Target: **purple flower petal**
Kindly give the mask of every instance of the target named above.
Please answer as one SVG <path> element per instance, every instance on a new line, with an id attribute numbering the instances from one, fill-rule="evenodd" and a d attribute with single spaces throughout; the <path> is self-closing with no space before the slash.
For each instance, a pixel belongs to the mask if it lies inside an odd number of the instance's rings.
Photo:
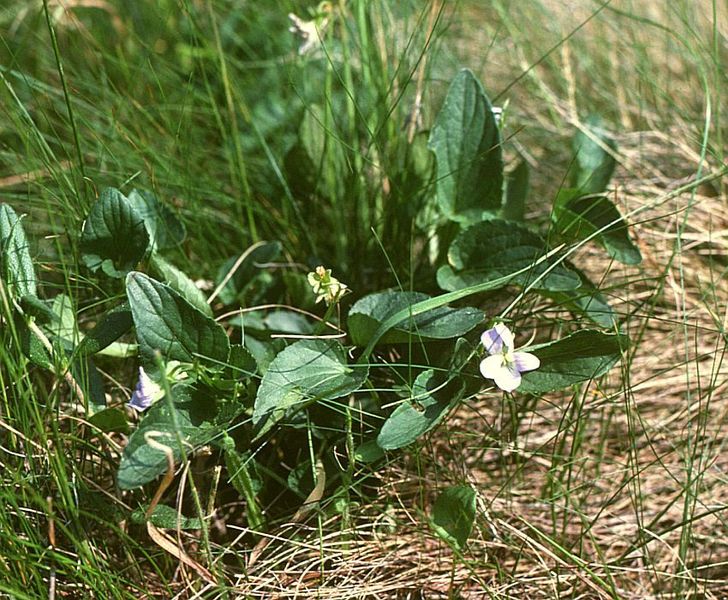
<path id="1" fill-rule="evenodd" d="M 160 391 L 160 386 L 153 381 L 146 373 L 142 367 L 139 367 L 139 378 L 134 391 L 127 405 L 128 406 L 140 412 L 142 412 L 150 407 L 153 402 L 157 399 Z"/>
<path id="2" fill-rule="evenodd" d="M 486 350 L 490 354 L 497 354 L 502 352 L 504 346 L 508 349 L 513 349 L 513 335 L 505 324 L 501 323 L 497 323 L 494 327 L 484 332 L 481 336 L 481 341 Z"/>
<path id="3" fill-rule="evenodd" d="M 526 352 L 515 352 L 513 355 L 513 367 L 519 372 L 533 371 L 540 367 L 540 361 L 538 357 L 533 354 Z"/>

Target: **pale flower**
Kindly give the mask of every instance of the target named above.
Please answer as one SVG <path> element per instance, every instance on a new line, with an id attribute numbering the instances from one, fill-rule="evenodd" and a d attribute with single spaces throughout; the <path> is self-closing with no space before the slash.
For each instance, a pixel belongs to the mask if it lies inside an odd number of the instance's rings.
<path id="1" fill-rule="evenodd" d="M 521 351 L 514 351 L 514 339 L 512 333 L 504 323 L 498 323 L 491 329 L 484 332 L 481 337 L 481 341 L 489 355 L 480 364 L 480 370 L 483 377 L 494 380 L 495 384 L 504 391 L 511 392 L 518 388 L 522 380 L 521 373 L 538 369 L 541 361 L 533 354 Z"/>
<path id="2" fill-rule="evenodd" d="M 339 301 L 341 297 L 350 291 L 347 285 L 342 283 L 331 275 L 331 269 L 327 269 L 322 266 L 317 266 L 314 272 L 308 273 L 307 278 L 308 282 L 316 296 L 316 303 L 324 300 L 328 306 Z"/>
<path id="3" fill-rule="evenodd" d="M 141 365 L 139 368 L 139 377 L 138 382 L 127 406 L 134 408 L 137 412 L 142 412 L 149 408 L 153 403 L 163 397 L 164 392 L 161 386 L 152 380 Z"/>

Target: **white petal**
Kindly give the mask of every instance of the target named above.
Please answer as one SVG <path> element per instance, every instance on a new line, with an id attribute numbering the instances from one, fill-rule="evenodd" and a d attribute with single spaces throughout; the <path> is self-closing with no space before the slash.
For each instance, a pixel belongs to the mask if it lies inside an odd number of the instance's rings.
<path id="1" fill-rule="evenodd" d="M 484 378 L 495 379 L 498 373 L 504 368 L 503 357 L 500 353 L 486 357 L 480 364 L 480 371 Z"/>
<path id="2" fill-rule="evenodd" d="M 533 354 L 526 352 L 515 352 L 513 355 L 514 366 L 517 371 L 521 372 L 532 371 L 540 367 L 540 361 L 538 357 Z"/>
<path id="3" fill-rule="evenodd" d="M 504 391 L 511 392 L 515 390 L 521 383 L 521 376 L 519 372 L 513 368 L 511 368 L 504 366 L 498 371 L 494 380 L 497 386 Z"/>
<path id="4" fill-rule="evenodd" d="M 489 354 L 494 354 L 501 353 L 504 345 L 508 349 L 513 349 L 513 335 L 504 323 L 497 323 L 494 327 L 484 332 L 481 336 L 481 342 Z"/>

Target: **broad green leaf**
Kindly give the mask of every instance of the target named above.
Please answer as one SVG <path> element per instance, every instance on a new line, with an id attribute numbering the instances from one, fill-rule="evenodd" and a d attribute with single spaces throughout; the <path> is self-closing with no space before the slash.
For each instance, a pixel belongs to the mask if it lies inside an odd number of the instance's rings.
<path id="1" fill-rule="evenodd" d="M 378 343 L 405 343 L 414 339 L 447 339 L 463 335 L 482 322 L 484 318 L 482 311 L 469 307 L 459 309 L 443 306 L 416 316 L 397 325 L 382 336 Z M 366 344 L 375 332 L 389 317 L 406 308 L 429 298 L 426 294 L 407 291 L 387 291 L 368 295 L 356 302 L 349 311 L 348 320 L 349 332 L 355 345 L 361 346 Z"/>
<path id="2" fill-rule="evenodd" d="M 212 319 L 201 312 L 171 288 L 139 272 L 132 272 L 126 278 L 126 289 L 136 330 L 140 353 L 147 364 L 154 365 L 154 354 L 158 350 L 166 361 L 174 360 L 191 363 L 202 360 L 219 367 L 227 361 L 230 349 L 230 343 L 224 329 Z"/>
<path id="3" fill-rule="evenodd" d="M 263 378 L 256 397 L 253 415 L 253 424 L 257 431 L 257 437 L 261 436 L 283 418 L 290 409 L 300 409 L 315 401 L 330 400 L 346 396 L 360 388 L 366 379 L 368 372 L 368 367 L 364 365 L 348 366 L 345 349 L 337 341 L 313 339 L 298 341 L 279 353 L 269 366 Z"/>
<path id="4" fill-rule="evenodd" d="M 601 121 L 599 117 L 593 116 L 586 121 L 585 129 L 577 132 L 573 142 L 575 159 L 569 175 L 569 179 L 571 187 L 578 189 L 581 194 L 598 194 L 605 190 L 613 174 L 616 164 L 613 154 L 617 148 L 616 143 L 604 131 L 600 126 Z"/>
<path id="5" fill-rule="evenodd" d="M 180 514 L 173 507 L 160 504 L 155 507 L 148 519 L 145 514 L 146 510 L 142 508 L 137 509 L 132 513 L 131 518 L 132 522 L 139 524 L 144 524 L 147 520 L 157 527 L 164 529 L 196 530 L 204 528 L 201 519 L 194 517 L 188 517 Z"/>
<path id="6" fill-rule="evenodd" d="M 420 436 L 434 428 L 441 420 L 455 402 L 459 401 L 463 388 L 462 382 L 456 379 L 445 385 L 441 377 L 436 376 L 434 370 L 430 369 L 418 375 L 412 388 L 410 397 L 397 407 L 384 423 L 377 437 L 377 443 L 383 450 L 392 450 L 402 448 L 412 443 Z"/>
<path id="7" fill-rule="evenodd" d="M 98 199 L 93 205 L 84 223 L 81 238 L 82 258 L 87 267 L 93 271 L 101 270 L 110 277 L 121 278 L 134 268 L 144 256 L 149 244 L 149 238 L 143 219 L 134 209 L 128 200 L 117 189 L 109 188 L 103 191 Z"/>
<path id="8" fill-rule="evenodd" d="M 379 460 L 385 456 L 384 450 L 379 445 L 375 438 L 362 443 L 355 449 L 354 456 L 355 460 L 364 464 L 369 464 Z"/>
<path id="9" fill-rule="evenodd" d="M 128 302 L 124 302 L 102 315 L 98 322 L 85 336 L 76 349 L 77 354 L 83 356 L 92 355 L 106 348 L 130 330 L 134 323 Z"/>
<path id="10" fill-rule="evenodd" d="M 542 294 L 554 300 L 560 305 L 574 313 L 582 315 L 602 327 L 614 330 L 617 325 L 616 316 L 607 299 L 583 272 L 568 264 L 571 269 L 580 276 L 582 283 L 580 287 L 574 290 L 559 292 L 542 292 Z"/>
<path id="11" fill-rule="evenodd" d="M 172 387 L 173 403 L 166 397 L 156 402 L 145 414 L 138 428 L 132 433 L 122 455 L 117 478 L 119 487 L 124 490 L 137 488 L 152 480 L 167 470 L 167 460 L 165 452 L 148 444 L 145 437 L 148 432 L 155 441 L 171 449 L 175 462 L 179 461 L 184 454 L 201 445 L 209 443 L 224 428 L 217 423 L 224 421 L 217 412 L 215 401 L 196 396 L 189 386 L 179 384 Z"/>
<path id="12" fill-rule="evenodd" d="M 150 263 L 152 267 L 161 280 L 177 292 L 183 297 L 193 306 L 211 318 L 213 314 L 205 296 L 202 292 L 186 274 L 157 254 L 153 254 Z"/>
<path id="13" fill-rule="evenodd" d="M 261 273 L 262 266 L 277 259 L 281 253 L 282 245 L 276 241 L 261 244 L 251 251 L 242 261 L 221 291 L 218 297 L 225 304 L 230 304 L 234 302 L 236 297 Z M 216 287 L 224 281 L 240 257 L 231 257 L 219 268 L 216 279 Z"/>
<path id="14" fill-rule="evenodd" d="M 604 195 L 580 195 L 578 191 L 568 189 L 560 191 L 555 202 L 552 216 L 558 230 L 565 238 L 573 240 L 582 240 L 602 230 L 594 239 L 604 246 L 610 256 L 620 262 L 630 265 L 639 264 L 642 259 L 640 251 L 629 237 L 628 226 L 614 204 Z"/>
<path id="15" fill-rule="evenodd" d="M 447 542 L 460 550 L 464 548 L 470 535 L 475 520 L 476 510 L 476 493 L 470 485 L 460 485 L 447 488 L 439 495 L 433 508 L 431 519 L 431 525 L 436 533 Z"/>
<path id="16" fill-rule="evenodd" d="M 138 215 L 142 218 L 149 237 L 150 249 L 154 252 L 174 247 L 184 240 L 186 232 L 183 224 L 170 208 L 160 202 L 155 195 L 147 191 L 139 191 L 135 189 L 128 195 L 127 199 Z"/>
<path id="17" fill-rule="evenodd" d="M 492 112 L 492 108 L 480 83 L 468 69 L 460 71 L 451 84 L 445 101 L 436 118 L 429 141 L 429 147 L 436 155 L 437 197 L 442 211 L 449 219 L 460 222 L 476 222 L 502 207 L 503 167 L 500 132 Z"/>
<path id="18" fill-rule="evenodd" d="M 438 283 L 444 290 L 453 291 L 508 276 L 533 264 L 534 268 L 514 276 L 511 281 L 505 281 L 502 287 L 508 284 L 529 285 L 550 268 L 547 274 L 534 285 L 535 289 L 544 289 L 556 291 L 572 290 L 578 288 L 581 283 L 579 276 L 562 264 L 553 265 L 559 260 L 557 256 L 536 265 L 537 260 L 549 252 L 546 242 L 524 226 L 514 222 L 495 219 L 475 224 L 460 232 L 451 245 L 448 254 L 449 265 L 445 265 L 438 270 L 437 277 Z"/>
<path id="19" fill-rule="evenodd" d="M 528 164 L 525 160 L 521 159 L 515 168 L 507 175 L 506 184 L 506 194 L 501 213 L 504 219 L 520 221 L 524 220 L 526 201 L 529 189 L 529 169 Z"/>
<path id="20" fill-rule="evenodd" d="M 541 364 L 538 370 L 524 373 L 519 392 L 538 394 L 553 391 L 596 378 L 606 373 L 619 361 L 622 351 L 628 344 L 627 336 L 616 334 L 609 334 L 593 330 L 582 330 L 553 342 L 527 349 L 540 359 Z"/>
<path id="21" fill-rule="evenodd" d="M 20 298 L 24 296 L 35 296 L 37 292 L 36 285 L 36 277 L 26 236 L 21 223 L 14 210 L 9 205 L 2 203 L 0 207 L 0 277 L 8 287 L 10 296 L 14 298 Z"/>

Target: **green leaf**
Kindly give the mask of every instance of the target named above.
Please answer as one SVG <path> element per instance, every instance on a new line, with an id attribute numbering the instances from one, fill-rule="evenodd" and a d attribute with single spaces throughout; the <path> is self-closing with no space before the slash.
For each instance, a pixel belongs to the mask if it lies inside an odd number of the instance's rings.
<path id="1" fill-rule="evenodd" d="M 128 302 L 123 302 L 103 315 L 98 322 L 85 336 L 76 349 L 76 353 L 81 356 L 87 356 L 95 354 L 110 345 L 131 329 L 134 324 L 131 311 Z"/>
<path id="2" fill-rule="evenodd" d="M 159 351 L 166 361 L 194 362 L 204 360 L 210 365 L 220 367 L 227 361 L 230 349 L 230 343 L 224 329 L 212 319 L 201 312 L 171 288 L 139 272 L 131 272 L 126 278 L 126 289 L 132 313 L 141 355 L 148 365 L 154 365 L 154 353 Z"/>
<path id="3" fill-rule="evenodd" d="M 552 299 L 562 306 L 577 314 L 582 315 L 598 325 L 607 329 L 615 329 L 617 325 L 616 316 L 607 299 L 582 271 L 569 264 L 569 268 L 579 275 L 582 283 L 580 287 L 574 290 L 559 292 L 542 292 L 542 294 Z"/>
<path id="4" fill-rule="evenodd" d="M 447 339 L 463 335 L 482 322 L 484 318 L 482 311 L 469 307 L 457 309 L 444 306 L 418 315 L 397 325 L 382 336 L 378 343 L 405 343 L 414 339 Z M 368 295 L 356 302 L 349 311 L 348 320 L 349 332 L 354 343 L 360 346 L 365 345 L 375 332 L 389 317 L 406 308 L 429 298 L 426 294 L 407 291 L 386 291 Z"/>
<path id="5" fill-rule="evenodd" d="M 622 352 L 628 345 L 628 337 L 620 334 L 609 334 L 594 330 L 582 330 L 550 343 L 528 348 L 528 351 L 536 355 L 542 361 L 538 370 L 524 373 L 519 392 L 538 394 L 557 390 L 599 377 L 609 371 L 620 359 Z"/>
<path id="6" fill-rule="evenodd" d="M 231 379 L 236 380 L 252 377 L 258 370 L 257 362 L 249 350 L 242 345 L 234 344 L 230 347 L 227 370 L 229 370 Z"/>
<path id="7" fill-rule="evenodd" d="M 364 464 L 369 464 L 377 461 L 384 457 L 385 455 L 384 451 L 377 442 L 375 438 L 362 443 L 355 449 L 354 456 L 355 460 Z"/>
<path id="8" fill-rule="evenodd" d="M 172 387 L 173 403 L 166 396 L 155 403 L 145 414 L 139 426 L 131 435 L 122 455 L 117 478 L 119 487 L 124 490 L 137 488 L 152 480 L 167 470 L 167 460 L 165 452 L 148 444 L 145 437 L 148 432 L 155 441 L 171 449 L 176 463 L 183 455 L 197 447 L 208 443 L 219 434 L 223 427 L 217 424 L 217 420 L 222 421 L 216 410 L 215 401 L 193 395 L 194 391 L 187 385 L 179 384 Z"/>
<path id="9" fill-rule="evenodd" d="M 410 397 L 397 407 L 384 423 L 377 437 L 377 443 L 383 450 L 392 450 L 402 448 L 412 443 L 420 436 L 434 428 L 441 420 L 452 406 L 459 401 L 463 388 L 462 382 L 456 379 L 443 386 L 442 377 L 436 377 L 434 370 L 430 369 L 418 375 L 412 387 Z"/>
<path id="10" fill-rule="evenodd" d="M 477 222 L 486 215 L 500 209 L 502 201 L 503 167 L 500 132 L 492 112 L 492 107 L 480 84 L 471 71 L 466 69 L 460 71 L 451 84 L 447 96 L 434 124 L 429 141 L 429 148 L 434 152 L 437 162 L 437 197 L 442 211 L 449 219 L 461 222 Z"/>
<path id="11" fill-rule="evenodd" d="M 585 130 L 580 130 L 575 136 L 573 143 L 575 155 L 575 160 L 569 174 L 569 179 L 571 187 L 578 189 L 581 194 L 595 194 L 603 192 L 606 188 L 613 174 L 616 164 L 613 154 L 617 148 L 616 144 L 600 127 L 601 119 L 595 115 L 587 119 Z"/>
<path id="12" fill-rule="evenodd" d="M 528 163 L 524 160 L 520 160 L 516 167 L 507 175 L 506 184 L 506 194 L 501 213 L 504 219 L 520 221 L 524 219 L 526 201 L 529 189 L 529 176 L 530 178 Z"/>
<path id="13" fill-rule="evenodd" d="M 281 252 L 282 247 L 280 241 L 263 243 L 255 248 L 244 258 L 219 294 L 219 300 L 225 304 L 231 304 L 242 291 L 255 280 L 256 276 L 260 274 L 262 266 L 277 259 Z M 216 287 L 224 281 L 240 257 L 231 257 L 219 268 L 216 279 Z"/>
<path id="14" fill-rule="evenodd" d="M 253 415 L 253 424 L 257 431 L 257 437 L 261 436 L 283 418 L 289 410 L 302 408 L 315 401 L 330 400 L 346 396 L 360 388 L 366 379 L 368 372 L 368 367 L 364 365 L 349 366 L 346 361 L 346 351 L 336 340 L 300 340 L 279 353 L 269 366 L 263 378 L 256 397 Z"/>
<path id="15" fill-rule="evenodd" d="M 127 199 L 137 214 L 142 218 L 149 237 L 150 250 L 154 252 L 174 247 L 180 244 L 184 239 L 186 234 L 185 227 L 170 208 L 160 202 L 155 195 L 147 191 L 139 191 L 135 189 L 128 195 Z"/>
<path id="16" fill-rule="evenodd" d="M 58 294 L 53 300 L 51 308 L 56 317 L 53 321 L 46 326 L 46 330 L 53 336 L 61 338 L 73 345 L 79 343 L 80 335 L 77 326 L 75 312 L 70 298 L 64 294 Z"/>
<path id="17" fill-rule="evenodd" d="M 35 296 L 37 292 L 36 283 L 36 277 L 26 236 L 21 223 L 14 210 L 9 205 L 2 203 L 0 207 L 0 276 L 8 286 L 10 296 L 14 298 L 20 298 L 24 296 Z"/>
<path id="18" fill-rule="evenodd" d="M 276 310 L 261 310 L 247 311 L 240 315 L 231 319 L 230 324 L 242 327 L 244 334 L 253 333 L 263 334 L 274 333 L 280 333 L 300 335 L 313 335 L 316 326 L 302 314 L 289 310 L 278 309 Z M 309 285 L 308 292 L 312 291 Z"/>
<path id="19" fill-rule="evenodd" d="M 160 504 L 155 507 L 148 519 L 145 514 L 146 510 L 141 508 L 134 511 L 131 516 L 131 520 L 136 524 L 143 524 L 148 520 L 157 527 L 164 529 L 196 530 L 204 528 L 201 519 L 194 517 L 187 517 L 178 513 L 175 509 L 169 506 Z"/>
<path id="20" fill-rule="evenodd" d="M 444 290 L 453 291 L 508 276 L 533 264 L 533 268 L 523 273 L 514 276 L 512 280 L 503 282 L 502 287 L 508 284 L 528 285 L 558 261 L 558 256 L 535 265 L 536 261 L 548 252 L 547 244 L 544 240 L 524 226 L 514 222 L 494 219 L 475 224 L 460 232 L 451 245 L 448 254 L 449 264 L 438 269 L 437 278 L 438 283 Z M 536 283 L 535 288 L 557 291 L 577 289 L 581 283 L 579 276 L 562 264 L 556 264 L 545 276 Z"/>
<path id="21" fill-rule="evenodd" d="M 211 318 L 213 314 L 205 296 L 202 292 L 186 274 L 157 254 L 153 254 L 150 262 L 151 266 L 164 283 L 168 285 L 177 292 L 193 306 Z"/>
<path id="22" fill-rule="evenodd" d="M 630 265 L 639 264 L 642 259 L 640 251 L 629 237 L 628 226 L 614 204 L 606 196 L 596 195 L 580 195 L 578 190 L 565 189 L 559 192 L 555 201 L 552 217 L 558 230 L 568 240 L 582 240 L 592 236 L 600 230 L 594 239 L 604 246 L 610 256 L 620 262 Z"/>
<path id="23" fill-rule="evenodd" d="M 145 255 L 149 242 L 149 237 L 143 220 L 126 198 L 117 189 L 109 188 L 103 191 L 98 199 L 93 205 L 84 223 L 81 238 L 82 258 L 87 267 L 95 272 L 100 270 L 110 277 L 121 278 L 134 268 Z"/>
<path id="24" fill-rule="evenodd" d="M 88 419 L 89 423 L 98 429 L 105 433 L 114 432 L 122 433 L 128 436 L 130 429 L 124 411 L 117 408 L 106 408 L 96 413 Z"/>
<path id="25" fill-rule="evenodd" d="M 447 542 L 459 550 L 463 549 L 472 530 L 476 513 L 476 493 L 468 484 L 446 488 L 438 497 L 433 508 L 431 520 L 431 525 L 436 533 Z"/>

